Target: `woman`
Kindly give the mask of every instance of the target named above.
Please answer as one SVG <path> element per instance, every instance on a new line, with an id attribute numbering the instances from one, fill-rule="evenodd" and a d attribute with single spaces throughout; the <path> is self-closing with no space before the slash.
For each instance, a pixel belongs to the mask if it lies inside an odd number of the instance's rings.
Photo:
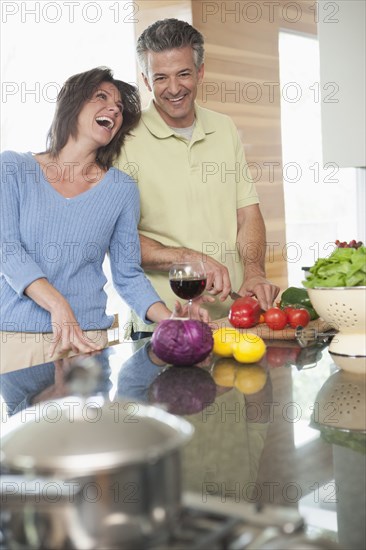
<path id="1" fill-rule="evenodd" d="M 140 265 L 140 251 L 137 227 L 139 216 L 139 200 L 136 185 L 130 177 L 111 166 L 122 146 L 125 136 L 140 119 L 140 103 L 137 90 L 132 86 L 113 78 L 113 73 L 108 68 L 96 68 L 69 78 L 59 93 L 55 116 L 49 133 L 47 151 L 38 154 L 5 152 L 1 155 L 1 234 L 2 242 L 1 321 L 2 371 L 38 364 L 70 354 L 94 352 L 107 344 L 106 330 L 112 325 L 113 317 L 106 314 L 107 297 L 103 289 L 107 281 L 101 265 L 109 250 L 114 285 L 122 297 L 135 311 L 149 322 L 157 322 L 171 315 L 145 276 Z M 208 320 L 205 310 L 196 309 L 196 315 Z"/>

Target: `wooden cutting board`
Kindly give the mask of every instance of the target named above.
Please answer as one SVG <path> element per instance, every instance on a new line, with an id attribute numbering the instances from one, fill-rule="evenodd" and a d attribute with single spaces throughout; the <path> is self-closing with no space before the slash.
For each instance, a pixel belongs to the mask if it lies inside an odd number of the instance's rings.
<path id="1" fill-rule="evenodd" d="M 281 330 L 274 330 L 269 328 L 264 322 L 253 327 L 246 329 L 237 329 L 242 333 L 250 333 L 259 335 L 262 338 L 266 340 L 296 340 L 295 329 L 288 326 Z M 310 321 L 306 328 L 307 329 L 313 329 L 317 333 L 322 333 L 332 329 L 331 325 L 320 318 L 316 320 Z M 217 320 L 212 323 L 213 328 L 232 327 L 227 317 Z"/>

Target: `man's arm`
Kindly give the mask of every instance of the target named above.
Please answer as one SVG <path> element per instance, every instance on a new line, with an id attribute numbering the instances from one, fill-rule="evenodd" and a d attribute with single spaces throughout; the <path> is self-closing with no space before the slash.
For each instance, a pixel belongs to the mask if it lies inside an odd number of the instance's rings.
<path id="1" fill-rule="evenodd" d="M 266 237 L 266 233 L 264 221 L 258 204 L 254 204 L 237 210 L 238 231 L 237 240 L 239 248 L 239 252 L 244 264 L 244 280 L 239 292 L 242 295 L 251 294 L 256 296 L 263 310 L 266 310 L 271 307 L 280 289 L 275 285 L 267 281 L 265 273 Z"/>
<path id="2" fill-rule="evenodd" d="M 220 294 L 220 301 L 224 301 L 231 290 L 231 283 L 229 273 L 226 267 L 211 257 L 206 255 L 201 252 L 183 247 L 173 247 L 165 246 L 161 243 L 155 240 L 140 234 L 140 239 L 142 263 L 142 267 L 146 270 L 164 271 L 168 272 L 172 264 L 182 262 L 197 260 L 201 260 L 204 264 L 207 276 L 207 283 L 206 288 L 210 293 L 215 295 Z"/>

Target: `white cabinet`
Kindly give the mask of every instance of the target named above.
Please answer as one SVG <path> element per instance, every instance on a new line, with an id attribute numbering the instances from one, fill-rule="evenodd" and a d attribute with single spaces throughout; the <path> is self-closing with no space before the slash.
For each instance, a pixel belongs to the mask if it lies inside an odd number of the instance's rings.
<path id="1" fill-rule="evenodd" d="M 365 42 L 366 0 L 344 0 L 332 1 L 322 0 L 317 2 L 318 10 L 321 84 L 323 155 L 323 163 L 334 162 L 340 167 L 355 167 L 366 166 L 365 114 L 365 64 Z"/>

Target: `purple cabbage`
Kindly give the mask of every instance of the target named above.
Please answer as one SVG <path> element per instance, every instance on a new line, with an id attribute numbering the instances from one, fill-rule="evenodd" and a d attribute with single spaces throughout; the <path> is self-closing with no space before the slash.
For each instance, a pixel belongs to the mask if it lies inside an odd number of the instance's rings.
<path id="1" fill-rule="evenodd" d="M 180 415 L 194 414 L 200 412 L 214 401 L 216 396 L 216 385 L 211 375 L 205 370 L 194 366 L 186 367 L 173 367 L 166 368 L 153 382 L 149 388 L 148 394 L 150 403 L 155 404 L 163 404 L 170 413 Z"/>
<path id="2" fill-rule="evenodd" d="M 182 366 L 193 365 L 202 361 L 209 355 L 213 348 L 213 338 L 211 329 L 207 324 L 197 320 L 186 320 L 168 319 L 160 322 L 154 332 L 151 341 L 152 350 L 158 358 L 167 363 Z"/>

